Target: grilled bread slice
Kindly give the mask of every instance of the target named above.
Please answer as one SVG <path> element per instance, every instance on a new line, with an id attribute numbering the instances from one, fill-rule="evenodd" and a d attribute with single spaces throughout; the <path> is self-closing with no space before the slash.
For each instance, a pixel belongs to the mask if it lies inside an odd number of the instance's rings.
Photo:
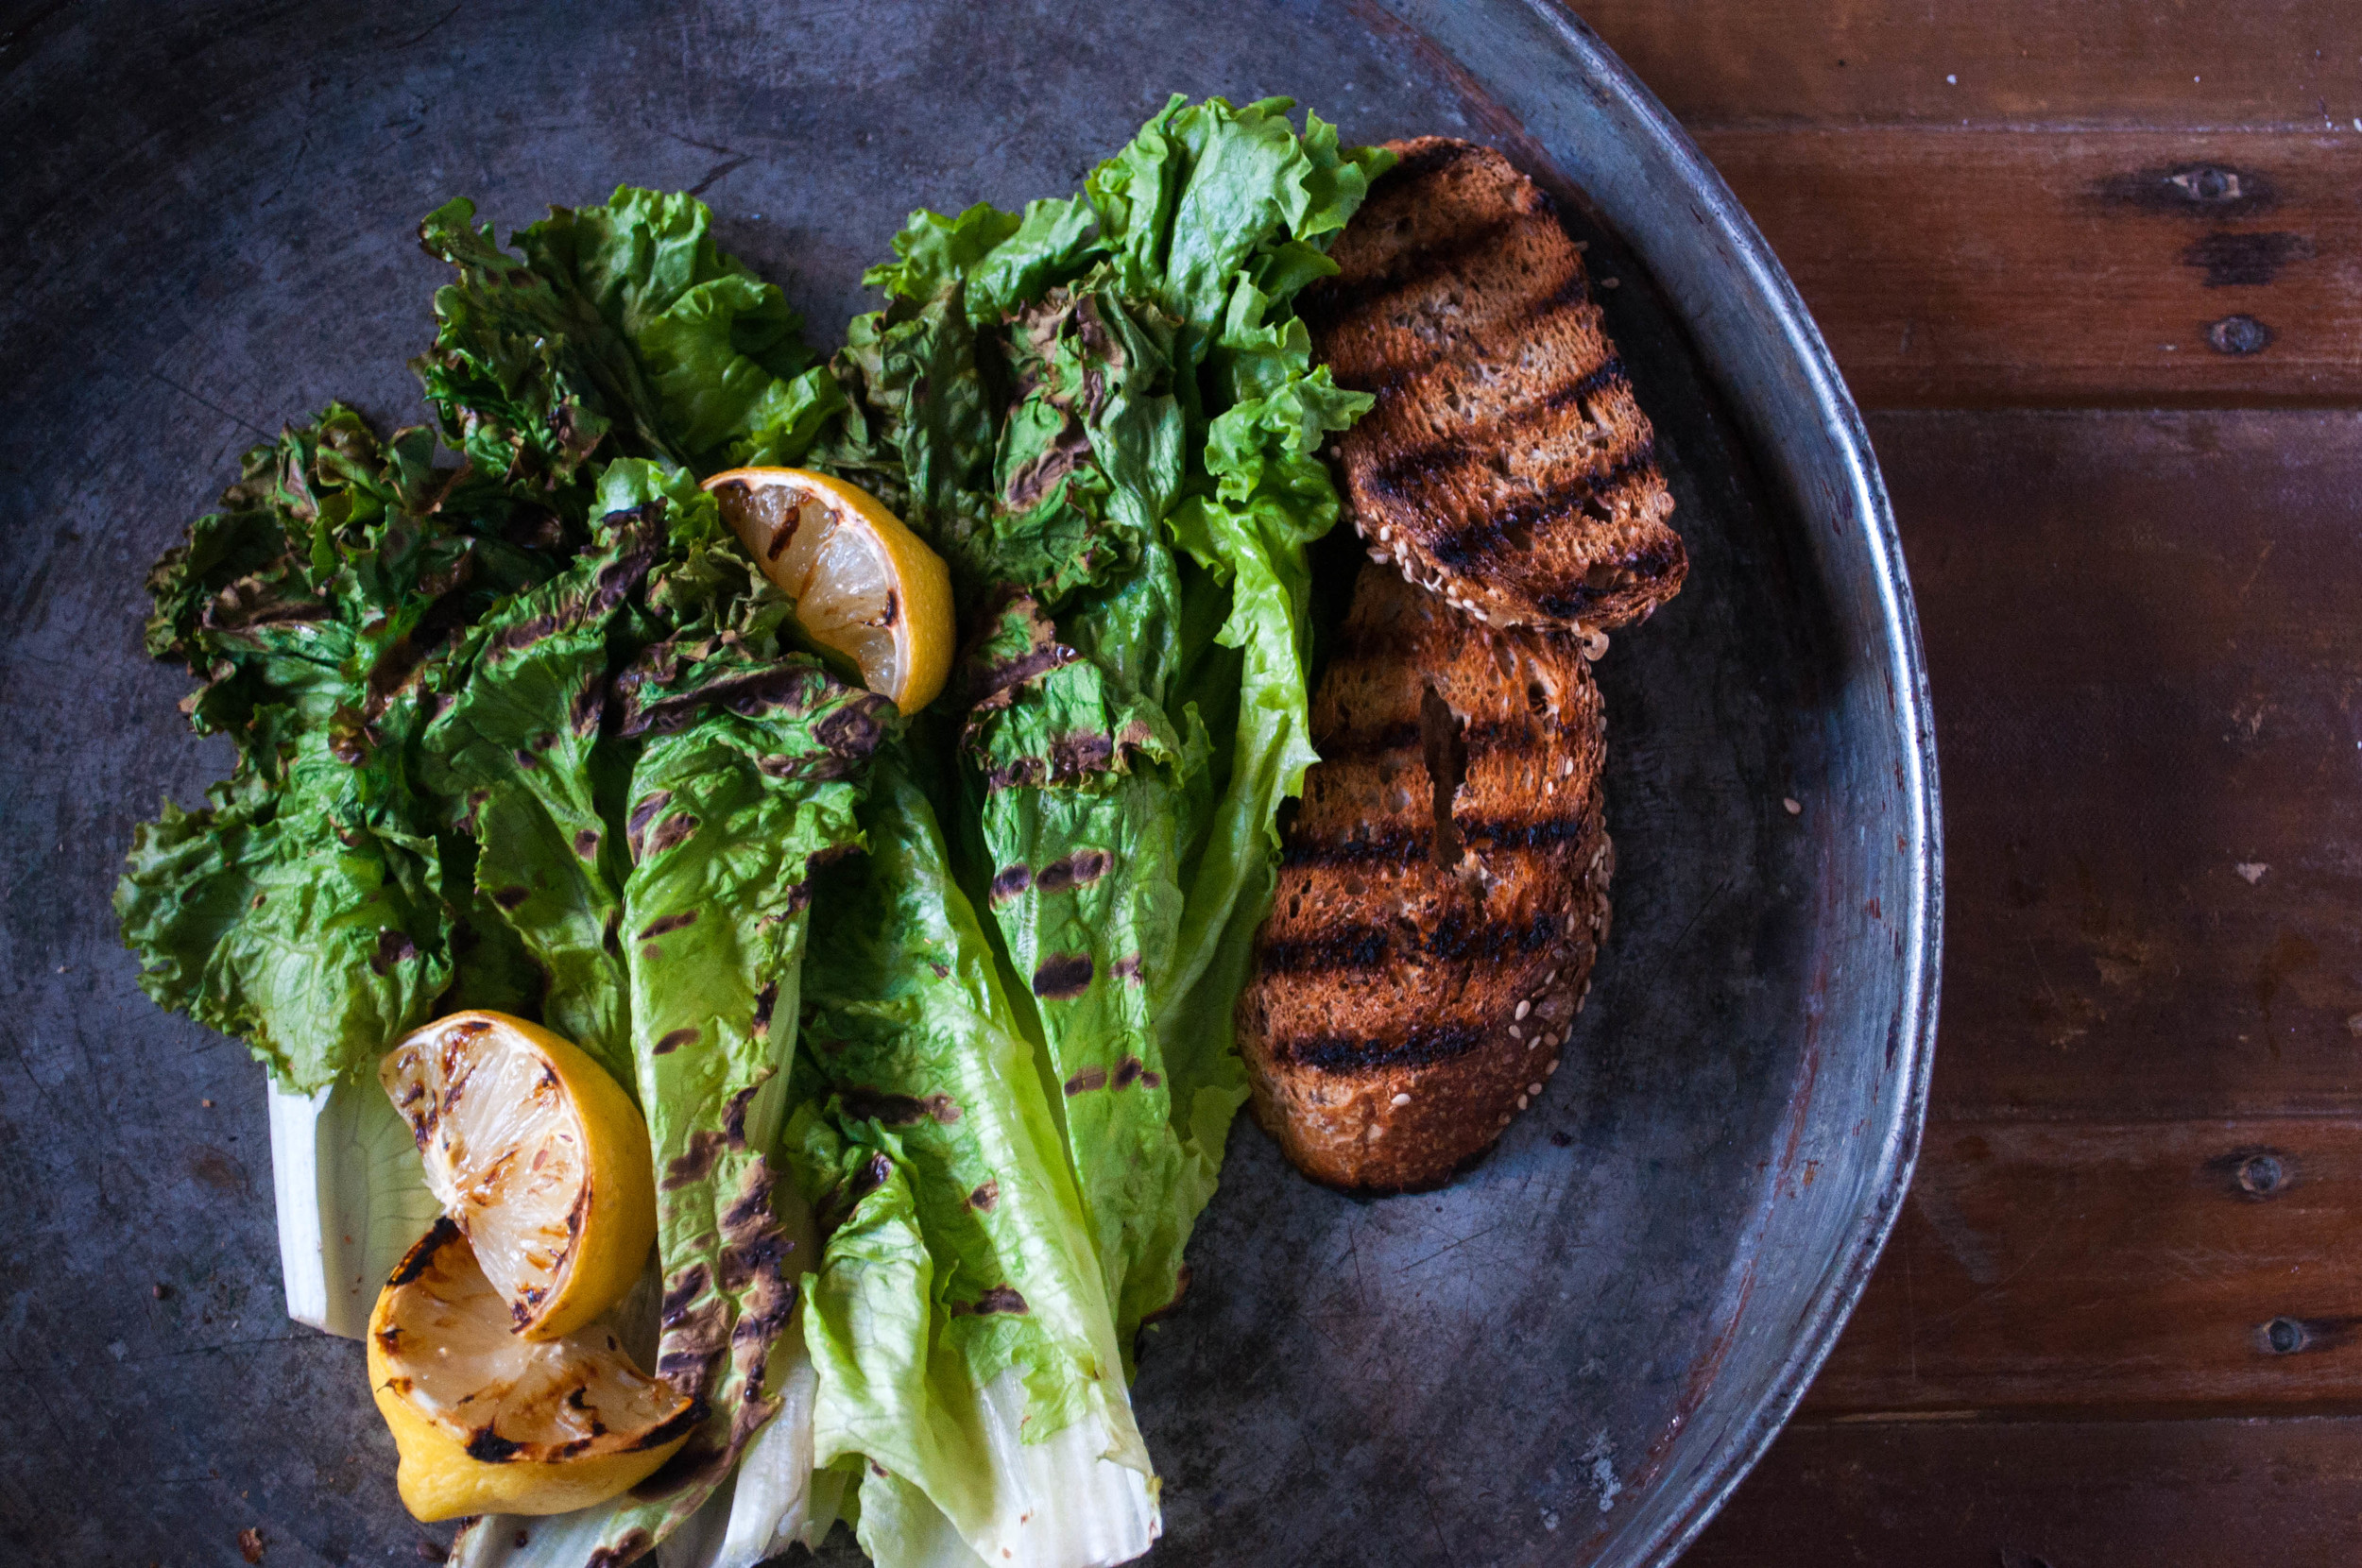
<path id="1" fill-rule="evenodd" d="M 1394 1191 L 1436 1185 L 1490 1146 L 1552 1071 L 1608 924 L 1612 850 L 1602 820 L 1603 713 L 1599 692 L 1574 634 L 1480 625 L 1378 562 L 1362 566 L 1337 649 L 1315 694 L 1311 728 L 1323 760 L 1308 774 L 1302 807 L 1286 835 L 1275 907 L 1259 936 L 1257 971 L 1240 1001 L 1239 1031 L 1259 1119 L 1306 1175 L 1349 1190 Z"/>
<path id="2" fill-rule="evenodd" d="M 1353 521 L 1369 544 L 1399 561 L 1406 574 L 1493 623 L 1556 625 L 1596 633 L 1644 618 L 1679 589 L 1686 570 L 1686 548 L 1668 521 L 1674 504 L 1654 457 L 1653 437 L 1589 292 L 1583 256 L 1559 224 L 1549 197 L 1491 148 L 1432 136 L 1388 145 L 1400 156 L 1330 250 L 1343 272 L 1307 291 L 1300 309 L 1338 384 L 1376 395 L 1376 407 L 1334 444 Z"/>

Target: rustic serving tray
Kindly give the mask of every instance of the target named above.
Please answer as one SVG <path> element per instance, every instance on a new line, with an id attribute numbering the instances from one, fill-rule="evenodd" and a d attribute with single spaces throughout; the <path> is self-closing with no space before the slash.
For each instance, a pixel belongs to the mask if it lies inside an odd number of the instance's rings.
<path id="1" fill-rule="evenodd" d="M 753 4 L 149 6 L 109 0 L 0 23 L 0 230 L 12 239 L 0 302 L 0 529 L 11 572 L 0 635 L 0 906 L 10 1002 L 0 1031 L 0 1259 L 12 1434 L 0 1447 L 0 1542 L 45 1563 L 241 1562 L 241 1531 L 270 1566 L 411 1560 L 426 1532 L 402 1514 L 356 1345 L 294 1326 L 282 1315 L 261 1071 L 237 1046 L 160 1013 L 138 992 L 107 900 L 133 824 L 227 771 L 226 749 L 192 740 L 173 707 L 186 682 L 140 654 L 144 570 L 278 424 L 344 397 L 389 426 L 423 417 L 403 361 L 425 346 L 438 267 L 411 242 L 418 216 L 460 193 L 506 229 L 627 182 L 695 190 L 716 208 L 725 245 L 782 283 L 825 342 L 868 299 L 858 281 L 908 210 L 1067 193 L 1171 93 L 1296 96 L 1361 141 L 1436 131 L 1493 141 L 1555 192 L 1582 237 L 1674 490 L 1693 565 L 1686 592 L 1599 665 L 1610 712 L 1609 822 L 1618 848 L 1614 933 L 1562 1071 L 1485 1164 L 1442 1193 L 1361 1202 L 1309 1186 L 1243 1119 L 1179 1311 L 1150 1335 L 1136 1403 L 1167 1483 L 1164 1564 L 1657 1563 L 1674 1555 L 1770 1441 L 1857 1299 L 1909 1176 L 1933 1040 L 1940 893 L 1934 759 L 1917 630 L 1880 479 L 1854 407 L 1780 266 L 1679 129 L 1575 19 L 1545 5 L 1044 1 L 1021 7 Z"/>

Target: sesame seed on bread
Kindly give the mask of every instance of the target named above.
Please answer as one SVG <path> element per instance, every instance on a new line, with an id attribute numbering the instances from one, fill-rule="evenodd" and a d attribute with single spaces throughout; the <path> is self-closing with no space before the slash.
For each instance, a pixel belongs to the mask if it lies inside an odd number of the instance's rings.
<path id="1" fill-rule="evenodd" d="M 1274 911 L 1258 937 L 1256 972 L 1239 1004 L 1239 1035 L 1259 1119 L 1308 1176 L 1348 1190 L 1393 1191 L 1434 1186 L 1490 1146 L 1553 1070 L 1607 927 L 1613 857 L 1602 812 L 1603 712 L 1581 639 L 1565 631 L 1482 625 L 1377 562 L 1362 566 L 1339 642 L 1313 700 L 1313 741 L 1324 760 L 1309 773 L 1302 806 L 1286 835 Z"/>
<path id="2" fill-rule="evenodd" d="M 1654 441 L 1589 289 L 1583 253 L 1561 226 L 1549 197 L 1494 150 L 1465 142 L 1429 137 L 1387 145 L 1400 156 L 1330 250 L 1342 272 L 1308 290 L 1300 304 L 1319 358 L 1341 385 L 1375 394 L 1376 408 L 1334 442 L 1350 519 L 1365 539 L 1414 579 L 1492 623 L 1568 627 L 1595 634 L 1642 619 L 1680 589 L 1686 552 L 1669 521 L 1674 503 L 1655 459 Z"/>

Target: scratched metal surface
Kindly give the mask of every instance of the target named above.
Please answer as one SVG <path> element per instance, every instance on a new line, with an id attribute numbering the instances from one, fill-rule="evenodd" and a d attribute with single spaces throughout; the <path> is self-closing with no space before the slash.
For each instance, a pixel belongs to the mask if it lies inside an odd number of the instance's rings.
<path id="1" fill-rule="evenodd" d="M 267 431 L 338 396 L 391 425 L 420 416 L 403 360 L 425 345 L 436 268 L 408 239 L 417 215 L 460 193 L 506 228 L 627 180 L 703 192 L 729 246 L 783 284 L 825 340 L 866 300 L 857 280 L 908 209 L 1063 193 L 1172 92 L 1296 95 L 1362 140 L 1433 131 L 1494 140 L 1563 193 L 1583 185 L 1612 326 L 1656 427 L 1694 564 L 1687 590 L 1600 666 L 1609 703 L 1617 926 L 1566 1068 L 1484 1166 L 1441 1194 L 1358 1202 L 1308 1186 L 1245 1125 L 1192 1251 L 1194 1289 L 1148 1346 L 1137 1403 L 1166 1478 L 1166 1564 L 1662 1562 L 1695 1530 L 1775 1430 L 1853 1302 L 1909 1170 L 1931 1039 L 1937 895 L 1932 750 L 1908 598 L 1868 444 L 1783 276 L 1652 104 L 1562 16 L 1518 5 L 1033 3 L 983 9 L 901 6 L 310 4 L 14 6 L 0 9 L 0 232 L 10 236 L 0 299 L 0 545 L 9 565 L 0 633 L 0 1185 L 10 1196 L 0 1222 L 0 1538 L 12 1560 L 234 1564 L 252 1527 L 271 1566 L 414 1560 L 428 1532 L 402 1513 L 355 1346 L 291 1326 L 281 1315 L 261 1072 L 238 1048 L 153 1009 L 117 943 L 107 897 L 131 827 L 163 794 L 189 803 L 227 762 L 174 712 L 184 682 L 139 653 L 144 570 Z"/>

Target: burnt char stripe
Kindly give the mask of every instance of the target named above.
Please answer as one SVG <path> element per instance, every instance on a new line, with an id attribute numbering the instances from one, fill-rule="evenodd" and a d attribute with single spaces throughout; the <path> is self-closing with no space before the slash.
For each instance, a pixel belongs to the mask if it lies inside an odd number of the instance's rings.
<path id="1" fill-rule="evenodd" d="M 1614 573 L 1619 580 L 1597 587 L 1586 579 L 1540 591 L 1534 600 L 1545 614 L 1569 620 L 1632 583 L 1658 582 L 1669 577 L 1686 562 L 1686 553 L 1675 537 L 1667 532 L 1627 554 Z"/>
<path id="2" fill-rule="evenodd" d="M 662 1446 L 701 1425 L 708 1415 L 707 1402 L 700 1396 L 693 1399 L 676 1413 L 642 1435 L 630 1445 L 631 1451 L 641 1451 Z"/>
<path id="3" fill-rule="evenodd" d="M 1323 762 L 1339 762 L 1396 753 L 1414 754 L 1419 751 L 1421 738 L 1417 722 L 1406 721 L 1377 729 L 1349 730 L 1316 737 L 1314 743 Z M 1471 762 L 1480 756 L 1522 755 L 1543 745 L 1548 739 L 1541 719 L 1469 723 L 1462 734 Z"/>
<path id="4" fill-rule="evenodd" d="M 1597 476 L 1582 477 L 1424 542 L 1426 551 L 1439 563 L 1462 575 L 1474 575 L 1507 550 L 1513 533 L 1537 531 L 1579 515 L 1585 502 L 1604 501 L 1614 492 L 1636 481 L 1644 485 L 1655 477 L 1652 441 Z M 1635 562 L 1640 555 L 1657 554 L 1661 551 L 1645 547 L 1625 558 Z M 1602 561 L 1599 565 L 1614 566 L 1625 563 Z"/>
<path id="5" fill-rule="evenodd" d="M 1367 970 L 1384 967 L 1392 953 L 1392 945 L 1386 932 L 1361 925 L 1339 925 L 1314 937 L 1267 941 L 1258 959 L 1262 974 L 1306 974 L 1343 970 Z"/>
<path id="6" fill-rule="evenodd" d="M 458 1236 L 458 1226 L 447 1216 L 437 1218 L 429 1231 L 402 1260 L 387 1281 L 387 1288 L 409 1285 L 425 1271 L 439 1250 Z"/>
<path id="7" fill-rule="evenodd" d="M 1429 834 L 1414 830 L 1395 830 L 1361 840 L 1303 839 L 1288 844 L 1281 856 L 1282 867 L 1411 862 L 1426 855 Z M 1486 851 L 1538 849 L 1581 841 L 1589 820 L 1579 814 L 1520 822 L 1495 819 L 1471 821 L 1459 827 L 1465 842 Z"/>
<path id="8" fill-rule="evenodd" d="M 1376 418 L 1382 422 L 1389 408 L 1404 391 L 1445 365 L 1501 357 L 1535 335 L 1542 321 L 1566 311 L 1584 308 L 1589 298 L 1587 277 L 1577 265 L 1564 281 L 1526 302 L 1520 314 L 1507 315 L 1491 332 L 1470 332 L 1418 358 L 1388 357 L 1365 367 L 1347 363 L 1341 369 L 1332 364 L 1332 377 L 1340 387 L 1371 395 L 1380 400 Z M 1620 359 L 1601 333 L 1607 355 L 1582 378 L 1603 377 L 1602 386 L 1624 369 Z M 1550 395 L 1545 393 L 1534 400 L 1538 404 Z M 1498 344 L 1489 340 L 1496 335 L 1505 340 Z"/>
<path id="9" fill-rule="evenodd" d="M 1446 915 L 1412 952 L 1427 959 L 1450 963 L 1470 962 L 1498 964 L 1541 952 L 1563 931 L 1564 916 L 1541 911 L 1523 923 L 1470 920 L 1456 912 Z M 1304 975 L 1384 968 L 1394 957 L 1395 944 L 1386 931 L 1364 926 L 1341 924 L 1313 936 L 1266 942 L 1258 964 L 1264 975 Z"/>
<path id="10" fill-rule="evenodd" d="M 1427 858 L 1429 834 L 1413 830 L 1393 830 L 1367 839 L 1291 841 L 1283 849 L 1279 863 L 1284 867 L 1381 863 L 1409 864 Z"/>
<path id="11" fill-rule="evenodd" d="M 1552 389 L 1536 400 L 1538 406 L 1552 409 L 1562 409 L 1578 404 L 1615 386 L 1630 391 L 1624 365 L 1619 356 L 1611 351 L 1610 357 L 1596 369 L 1573 382 Z"/>
<path id="12" fill-rule="evenodd" d="M 1634 397 L 1621 359 L 1614 354 L 1591 371 L 1523 400 L 1488 420 L 1464 422 L 1459 435 L 1401 452 L 1371 469 L 1369 482 L 1389 497 L 1400 496 L 1405 483 L 1412 478 L 1430 481 L 1438 474 L 1466 466 L 1483 454 L 1482 450 L 1505 435 L 1563 416 L 1590 399 L 1609 393 Z"/>
<path id="13" fill-rule="evenodd" d="M 1567 310 L 1579 308 L 1588 302 L 1590 296 L 1587 274 L 1578 258 L 1570 258 L 1565 276 L 1560 281 L 1533 298 L 1526 306 L 1524 319 L 1530 332 L 1535 324 Z M 1612 351 L 1609 365 L 1616 363 Z"/>
<path id="14" fill-rule="evenodd" d="M 1571 476 L 1550 489 L 1498 509 L 1456 529 L 1436 534 L 1425 542 L 1439 553 L 1462 540 L 1481 541 L 1481 548 L 1496 548 L 1507 531 L 1558 519 L 1586 501 L 1596 499 L 1655 462 L 1652 438 L 1598 469 Z M 1485 432 L 1472 429 L 1465 435 L 1423 446 L 1361 470 L 1354 477 L 1383 502 L 1433 515 L 1431 499 L 1440 487 L 1463 471 L 1482 467 L 1491 459 Z"/>
<path id="15" fill-rule="evenodd" d="M 1366 1077 L 1408 1067 L 1430 1066 L 1464 1056 L 1484 1043 L 1486 1031 L 1471 1025 L 1415 1026 L 1399 1041 L 1359 1040 L 1341 1036 L 1320 1036 L 1275 1042 L 1273 1055 L 1281 1062 L 1336 1077 Z"/>
<path id="16" fill-rule="evenodd" d="M 1464 259 L 1496 251 L 1508 231 L 1532 220 L 1514 214 L 1456 230 L 1443 240 L 1397 252 L 1378 271 L 1362 279 L 1330 279 L 1307 291 L 1299 309 L 1316 336 L 1370 309 L 1377 302 L 1434 277 L 1456 270 Z"/>

